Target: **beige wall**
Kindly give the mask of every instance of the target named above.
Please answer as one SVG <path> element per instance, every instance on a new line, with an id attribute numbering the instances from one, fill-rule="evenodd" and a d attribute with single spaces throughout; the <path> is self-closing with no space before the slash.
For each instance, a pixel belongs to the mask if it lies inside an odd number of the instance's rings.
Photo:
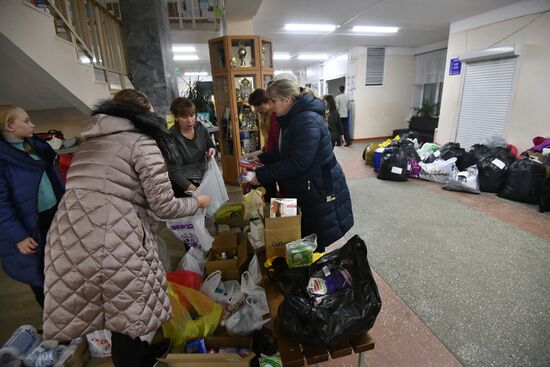
<path id="1" fill-rule="evenodd" d="M 412 87 L 415 77 L 415 57 L 411 55 L 393 55 L 386 53 L 384 82 L 383 86 L 364 87 L 366 67 L 366 55 L 358 55 L 356 65 L 356 89 L 354 94 L 355 106 L 355 116 L 352 137 L 356 139 L 390 136 L 394 129 L 407 127 L 407 121 L 411 114 Z"/>
<path id="2" fill-rule="evenodd" d="M 226 35 L 254 35 L 254 29 L 252 19 L 246 20 L 228 20 L 226 27 Z"/>
<path id="3" fill-rule="evenodd" d="M 532 146 L 532 137 L 539 135 L 550 136 L 550 109 L 548 105 L 550 100 L 550 13 L 545 13 L 535 20 L 538 14 L 527 15 L 459 32 L 450 33 L 449 38 L 445 77 L 438 131 L 435 140 L 443 144 L 453 138 L 459 110 L 459 102 L 461 83 L 464 74 L 457 76 L 449 76 L 447 71 L 451 57 L 456 57 L 462 53 L 502 45 L 521 44 L 522 48 L 516 73 L 515 94 L 512 101 L 510 114 L 505 133 L 505 137 L 509 143 L 513 144 L 521 151 Z"/>
<path id="4" fill-rule="evenodd" d="M 82 122 L 88 117 L 74 108 L 58 108 L 60 109 L 37 110 L 27 111 L 32 121 L 36 126 L 35 132 L 46 132 L 53 129 L 62 131 L 65 138 L 73 138 L 79 136 L 81 131 L 80 127 Z"/>

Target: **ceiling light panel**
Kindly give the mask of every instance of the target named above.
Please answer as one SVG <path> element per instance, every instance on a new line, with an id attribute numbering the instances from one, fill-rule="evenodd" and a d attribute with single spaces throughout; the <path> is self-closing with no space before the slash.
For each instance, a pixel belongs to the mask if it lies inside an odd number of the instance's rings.
<path id="1" fill-rule="evenodd" d="M 177 54 L 172 58 L 176 61 L 192 61 L 199 60 L 199 59 L 198 55 L 179 55 Z"/>
<path id="2" fill-rule="evenodd" d="M 275 52 L 273 55 L 273 59 L 276 60 L 290 60 L 291 57 L 289 53 L 281 52 Z"/>
<path id="3" fill-rule="evenodd" d="M 194 46 L 180 45 L 173 45 L 172 48 L 172 50 L 174 53 L 179 52 L 196 52 L 196 48 Z"/>
<path id="4" fill-rule="evenodd" d="M 298 57 L 299 60 L 324 60 L 328 58 L 328 55 L 326 54 L 299 54 Z"/>
<path id="5" fill-rule="evenodd" d="M 398 27 L 394 27 L 374 26 L 354 26 L 352 29 L 353 32 L 361 33 L 380 34 L 397 33 L 399 29 Z"/>

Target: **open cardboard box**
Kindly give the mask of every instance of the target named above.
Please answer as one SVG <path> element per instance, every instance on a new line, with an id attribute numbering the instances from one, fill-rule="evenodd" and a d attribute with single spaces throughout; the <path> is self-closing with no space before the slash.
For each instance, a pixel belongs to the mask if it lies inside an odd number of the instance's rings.
<path id="1" fill-rule="evenodd" d="M 220 234 L 215 236 L 211 251 L 205 267 L 206 274 L 210 274 L 217 270 L 221 270 L 223 280 L 240 280 L 240 270 L 247 260 L 248 254 L 247 234 L 225 233 L 227 234 Z M 226 252 L 228 255 L 233 253 L 235 250 L 237 253 L 237 258 L 222 260 L 216 260 L 222 252 Z"/>
<path id="2" fill-rule="evenodd" d="M 301 239 L 301 212 L 298 208 L 298 216 L 271 218 L 269 205 L 264 208 L 264 229 L 266 254 L 267 258 L 286 255 L 286 243 Z"/>
<path id="3" fill-rule="evenodd" d="M 250 361 L 256 356 L 252 351 L 245 357 L 242 357 L 238 354 L 234 353 L 196 354 L 189 354 L 183 353 L 183 346 L 174 349 L 165 358 L 160 360 L 164 366 L 175 367 L 188 367 L 192 366 L 207 367 L 250 367 Z M 207 349 L 208 351 L 213 347 L 217 348 L 222 347 L 242 347 L 251 349 L 251 337 L 229 336 L 224 331 L 221 335 L 217 335 L 204 338 Z M 181 348 L 182 352 L 177 351 Z M 219 333 L 217 329 L 216 334 Z"/>

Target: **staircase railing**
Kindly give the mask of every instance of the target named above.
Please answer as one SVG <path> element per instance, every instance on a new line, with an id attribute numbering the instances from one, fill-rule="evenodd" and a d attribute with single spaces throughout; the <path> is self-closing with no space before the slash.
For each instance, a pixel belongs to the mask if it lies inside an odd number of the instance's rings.
<path id="1" fill-rule="evenodd" d="M 113 8 L 109 9 L 96 0 L 24 0 L 28 3 L 50 14 L 53 18 L 57 36 L 74 44 L 77 57 L 82 63 L 93 64 L 97 81 L 108 82 L 110 90 L 116 90 L 132 86 L 128 77 L 127 59 L 123 29 L 121 22 L 113 12 Z"/>

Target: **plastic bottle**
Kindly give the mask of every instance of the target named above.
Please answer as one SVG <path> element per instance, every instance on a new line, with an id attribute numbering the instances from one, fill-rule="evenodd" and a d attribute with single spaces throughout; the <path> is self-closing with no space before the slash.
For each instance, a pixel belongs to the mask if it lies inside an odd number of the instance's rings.
<path id="1" fill-rule="evenodd" d="M 8 366 L 20 366 L 20 362 L 19 359 L 24 357 L 27 353 L 39 345 L 42 339 L 35 328 L 29 325 L 23 325 L 18 328 L 0 350 L 0 364 L 4 364 Z"/>

